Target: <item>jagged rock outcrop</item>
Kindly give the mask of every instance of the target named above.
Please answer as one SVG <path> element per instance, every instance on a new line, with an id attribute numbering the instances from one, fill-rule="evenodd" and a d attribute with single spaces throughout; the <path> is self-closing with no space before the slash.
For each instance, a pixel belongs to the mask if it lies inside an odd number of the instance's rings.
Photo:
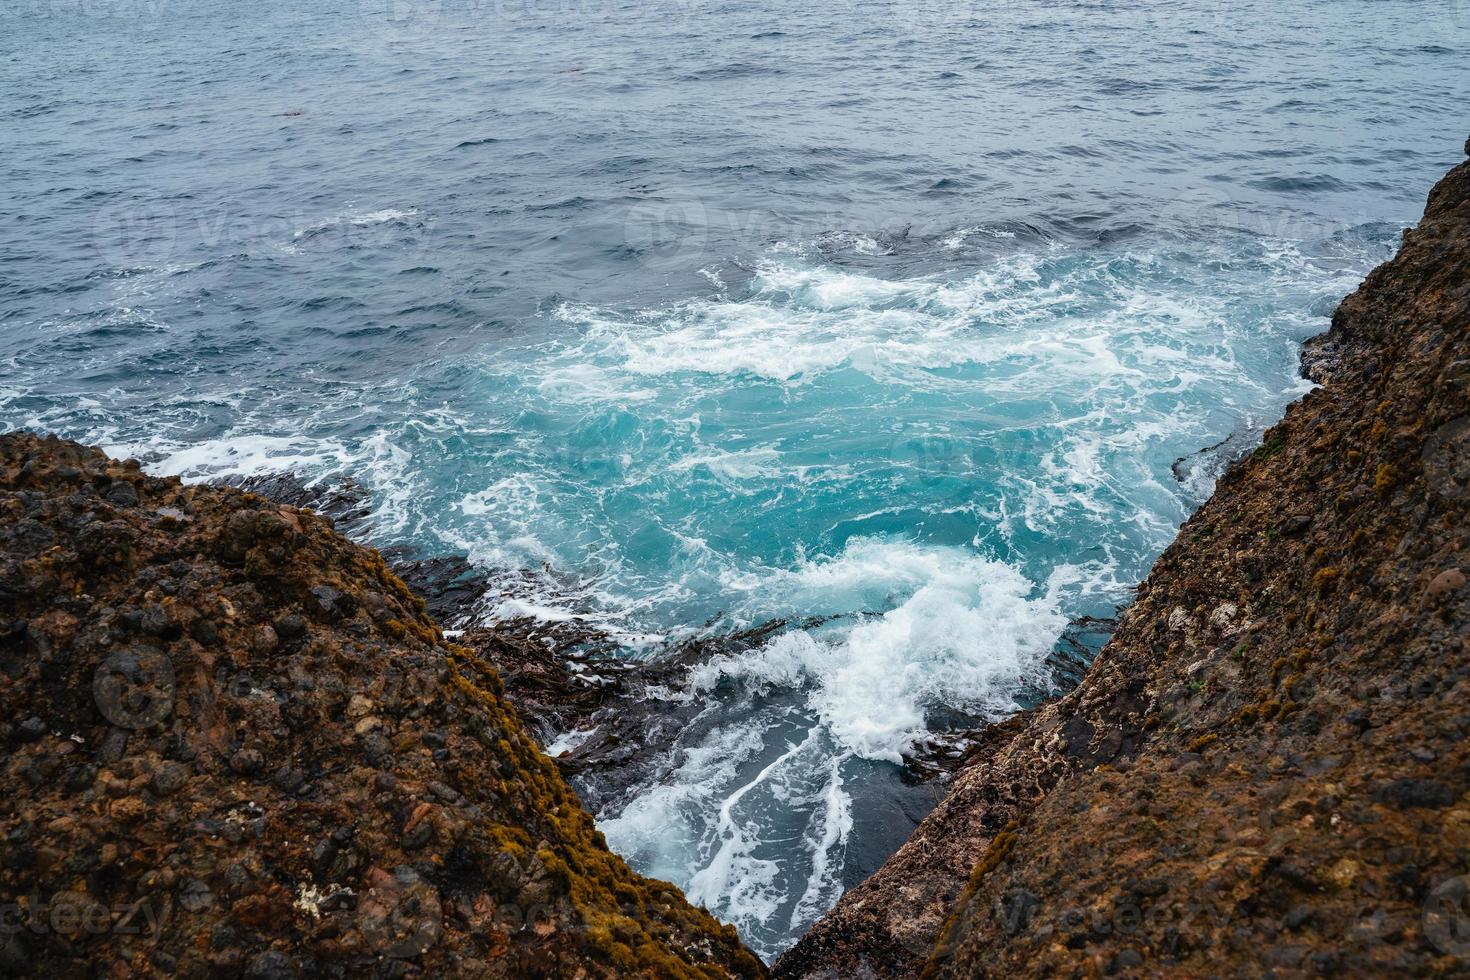
<path id="1" fill-rule="evenodd" d="M 339 537 L 326 518 L 234 489 L 182 485 L 61 440 L 13 433 L 0 438 L 0 876 L 0 974 L 39 976 L 243 976 L 265 980 L 332 976 L 759 977 L 765 969 L 728 928 L 688 905 L 674 886 L 640 877 L 608 851 L 590 816 L 508 706 L 496 670 L 468 647 L 448 642 L 417 599 L 374 552 Z"/>
<path id="2" fill-rule="evenodd" d="M 774 967 L 779 977 L 941 976 L 1470 976 L 1470 345 L 1470 163 L 1445 176 L 1395 259 L 1376 270 L 1335 312 L 1330 332 L 1309 345 L 1303 364 L 1324 385 L 1294 404 L 1253 453 L 1233 466 L 1152 571 L 1089 674 L 1072 694 L 996 727 L 975 751 L 948 798 L 876 875 L 854 890 Z"/>

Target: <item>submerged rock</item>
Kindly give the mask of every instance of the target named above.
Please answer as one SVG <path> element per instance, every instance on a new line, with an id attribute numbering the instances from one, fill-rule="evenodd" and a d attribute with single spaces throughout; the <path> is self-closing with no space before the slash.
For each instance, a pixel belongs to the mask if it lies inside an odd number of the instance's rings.
<path id="1" fill-rule="evenodd" d="M 772 970 L 789 978 L 1161 975 L 1464 975 L 1470 967 L 1465 908 L 1470 848 L 1470 550 L 1470 164 L 1463 164 L 1432 190 L 1423 222 L 1405 233 L 1403 248 L 1336 309 L 1329 334 L 1308 343 L 1302 362 L 1321 387 L 1292 405 L 1258 448 L 1225 470 L 1213 495 L 1159 560 L 1077 690 L 985 732 L 946 798 L 877 874 L 849 892 Z"/>
<path id="2" fill-rule="evenodd" d="M 509 707 L 498 670 L 472 648 L 448 641 L 418 599 L 374 552 L 343 539 L 318 515 L 238 490 L 179 484 L 64 441 L 13 433 L 0 438 L 0 832 L 1 973 L 30 975 L 329 976 L 759 976 L 764 969 L 735 936 L 666 883 L 643 879 L 607 850 L 589 815 Z"/>
<path id="3" fill-rule="evenodd" d="M 1256 447 L 1260 440 L 1261 430 L 1252 428 L 1240 428 L 1219 442 L 1177 459 L 1171 465 L 1171 471 L 1177 481 L 1197 499 L 1206 496 L 1223 473 L 1233 464 Z"/>

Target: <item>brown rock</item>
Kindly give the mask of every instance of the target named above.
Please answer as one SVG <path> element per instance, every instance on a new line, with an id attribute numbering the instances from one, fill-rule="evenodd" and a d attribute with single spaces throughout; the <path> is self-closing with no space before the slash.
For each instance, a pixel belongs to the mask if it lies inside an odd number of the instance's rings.
<path id="1" fill-rule="evenodd" d="M 1463 588 L 1467 580 L 1465 575 L 1459 568 L 1450 568 L 1436 575 L 1431 581 L 1426 591 L 1430 597 L 1435 598 Z"/>
<path id="2" fill-rule="evenodd" d="M 765 971 L 733 933 L 664 884 L 643 879 L 606 850 L 585 809 L 506 704 L 495 668 L 466 648 L 449 645 L 377 553 L 349 543 L 311 511 L 285 509 L 239 491 L 138 478 L 136 469 L 60 439 L 0 434 L 0 539 L 36 543 L 0 556 L 0 720 L 0 816 L 0 906 L 23 908 L 81 882 L 106 884 L 107 901 L 143 902 L 135 916 L 154 923 L 152 935 L 106 928 L 41 942 L 0 929 L 0 971 L 45 976 L 112 974 L 260 977 L 403 975 L 754 977 Z M 493 916 L 475 929 L 454 909 L 465 888 L 484 889 L 504 863 L 534 862 L 544 872 L 528 881 L 541 918 L 514 927 Z M 75 491 L 80 480 L 115 488 L 125 478 L 134 490 L 111 492 L 104 521 L 88 516 L 101 500 Z M 47 642 L 9 643 L 15 621 Z M 96 642 L 94 622 L 117 634 L 117 642 Z"/>

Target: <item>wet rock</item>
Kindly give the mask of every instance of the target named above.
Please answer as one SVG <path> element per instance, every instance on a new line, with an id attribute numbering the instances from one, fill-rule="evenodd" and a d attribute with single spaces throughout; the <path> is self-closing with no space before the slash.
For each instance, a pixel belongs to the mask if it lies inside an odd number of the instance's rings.
<path id="1" fill-rule="evenodd" d="M 285 793 L 294 793 L 306 782 L 305 774 L 294 768 L 287 766 L 279 769 L 272 777 L 272 784 Z"/>
<path id="2" fill-rule="evenodd" d="M 1426 592 L 1432 599 L 1463 589 L 1467 580 L 1465 575 L 1459 568 L 1450 568 L 1436 575 L 1427 588 Z"/>
<path id="3" fill-rule="evenodd" d="M 188 767 L 180 762 L 163 762 L 153 773 L 151 785 L 155 793 L 161 796 L 170 796 L 177 792 L 186 785 L 188 778 Z"/>
<path id="4" fill-rule="evenodd" d="M 177 899 L 179 906 L 187 912 L 194 913 L 201 913 L 211 908 L 213 904 L 213 897 L 208 886 L 204 881 L 194 878 L 188 878 L 181 882 L 177 891 Z"/>
<path id="5" fill-rule="evenodd" d="M 1139 967 L 1143 964 L 1144 958 L 1141 953 L 1131 948 L 1124 948 L 1115 955 L 1110 965 L 1109 973 L 1116 973 Z"/>
<path id="6" fill-rule="evenodd" d="M 126 753 L 130 739 L 130 734 L 127 730 L 120 728 L 112 728 L 105 735 L 96 753 L 96 761 L 101 764 L 109 764 L 120 760 Z"/>
<path id="7" fill-rule="evenodd" d="M 307 630 L 307 624 L 304 618 L 296 613 L 288 613 L 275 621 L 273 631 L 280 641 L 290 644 L 298 642 L 306 636 Z"/>
<path id="8" fill-rule="evenodd" d="M 1315 973 L 1320 976 L 1337 976 L 1342 970 L 1342 957 L 1338 952 L 1331 950 L 1322 950 L 1310 954 L 1309 961 Z"/>
<path id="9" fill-rule="evenodd" d="M 92 787 L 96 780 L 97 771 L 94 766 L 84 765 L 73 770 L 68 774 L 64 787 L 65 791 L 73 794 L 82 792 Z"/>
<path id="10" fill-rule="evenodd" d="M 229 477 L 217 481 L 217 485 L 233 487 L 291 507 L 312 510 L 333 520 L 340 531 L 351 534 L 370 515 L 371 493 L 351 476 L 337 474 L 310 485 L 292 473 L 275 473 L 248 477 Z"/>
<path id="11" fill-rule="evenodd" d="M 1291 946 L 1280 946 L 1266 949 L 1261 954 L 1261 963 L 1267 966 L 1288 969 L 1295 969 L 1299 967 L 1309 951 L 1309 947 L 1293 945 Z"/>
<path id="12" fill-rule="evenodd" d="M 326 876 L 339 856 L 340 850 L 337 842 L 329 838 L 318 842 L 312 850 L 310 863 L 313 870 L 320 878 Z"/>
<path id="13" fill-rule="evenodd" d="M 1315 911 L 1312 906 L 1303 904 L 1295 906 L 1286 914 L 1282 921 L 1282 929 L 1289 931 L 1300 930 L 1311 922 L 1315 915 Z"/>
<path id="14" fill-rule="evenodd" d="M 390 757 L 392 753 L 392 745 L 389 739 L 379 731 L 372 731 L 362 739 L 363 754 L 370 765 L 377 766 L 384 764 Z"/>
<path id="15" fill-rule="evenodd" d="M 255 955 L 251 960 L 245 974 L 246 980 L 294 980 L 299 974 L 292 958 L 278 951 L 266 950 Z"/>
<path id="16" fill-rule="evenodd" d="M 134 551 L 138 535 L 129 524 L 121 521 L 91 523 L 86 526 L 77 534 L 75 544 L 78 555 L 83 559 L 105 564 L 124 563 Z"/>
<path id="17" fill-rule="evenodd" d="M 436 782 L 428 783 L 428 788 L 433 795 L 445 803 L 454 804 L 463 799 L 462 795 L 452 788 L 441 782 Z"/>
<path id="18" fill-rule="evenodd" d="M 264 756 L 260 751 L 248 748 L 239 750 L 230 757 L 230 767 L 234 772 L 244 775 L 252 775 L 258 773 L 264 765 Z"/>
<path id="19" fill-rule="evenodd" d="M 1381 787 L 1375 792 L 1374 797 L 1377 801 L 1403 808 L 1442 808 L 1451 805 L 1457 797 L 1454 791 L 1443 783 L 1435 780 L 1410 778 L 1396 780 Z"/>
<path id="20" fill-rule="evenodd" d="M 323 614 L 333 619 L 340 619 L 350 616 L 353 612 L 356 605 L 355 601 L 341 591 L 330 586 L 323 585 L 313 588 L 311 592 L 316 601 L 317 607 Z"/>
<path id="21" fill-rule="evenodd" d="M 279 644 L 279 637 L 273 626 L 269 624 L 261 624 L 252 633 L 250 644 L 252 652 L 259 656 L 267 655 L 275 651 Z"/>
<path id="22" fill-rule="evenodd" d="M 190 625 L 189 632 L 191 637 L 203 646 L 212 646 L 216 644 L 219 638 L 218 629 L 212 621 L 204 618 L 198 618 Z"/>
<path id="23" fill-rule="evenodd" d="M 484 571 L 475 567 L 463 556 L 439 556 L 424 558 L 407 551 L 390 549 L 384 555 L 399 576 L 426 600 L 428 611 L 435 619 L 449 627 L 461 627 L 474 617 L 492 583 Z"/>
<path id="24" fill-rule="evenodd" d="M 110 504 L 119 508 L 136 508 L 139 503 L 139 497 L 136 488 L 128 481 L 114 481 L 104 495 L 104 499 Z"/>
<path id="25" fill-rule="evenodd" d="M 434 833 L 434 825 L 427 821 L 411 822 L 404 830 L 401 839 L 403 848 L 408 851 L 416 851 L 426 846 L 433 837 Z"/>
<path id="26" fill-rule="evenodd" d="M 1284 519 L 1279 526 L 1280 534 L 1291 537 L 1298 536 L 1306 532 L 1311 526 L 1314 518 L 1309 514 L 1295 514 Z"/>

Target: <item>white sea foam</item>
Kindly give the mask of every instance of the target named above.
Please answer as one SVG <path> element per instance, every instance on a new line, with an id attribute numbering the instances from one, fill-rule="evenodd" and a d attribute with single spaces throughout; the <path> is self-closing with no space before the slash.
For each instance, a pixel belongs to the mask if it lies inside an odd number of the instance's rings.
<path id="1" fill-rule="evenodd" d="M 599 825 L 614 848 L 624 855 L 635 855 L 648 874 L 668 880 L 687 883 L 704 865 L 700 858 L 704 815 L 719 809 L 723 801 L 717 794 L 734 780 L 742 765 L 758 755 L 765 745 L 765 729 L 760 718 L 751 718 L 744 724 L 718 728 L 702 742 L 684 749 L 681 764 L 659 785 L 650 788 L 627 805 L 619 815 L 601 820 Z"/>
<path id="2" fill-rule="evenodd" d="M 811 562 L 791 572 L 778 571 L 756 585 L 756 602 L 773 614 L 821 615 L 858 610 L 885 610 L 881 614 L 841 629 L 786 632 L 752 653 L 719 657 L 700 667 L 694 674 L 694 686 L 709 691 L 726 678 L 755 686 L 809 690 L 808 705 L 842 748 L 864 758 L 897 762 L 926 731 L 926 712 L 949 705 L 998 714 L 1014 708 L 1015 689 L 1037 668 L 1066 624 L 1054 590 L 1041 593 L 1016 569 L 961 549 L 926 546 L 902 539 L 853 539 L 836 559 Z"/>
<path id="3" fill-rule="evenodd" d="M 728 919 L 766 922 L 772 917 L 784 897 L 776 882 L 779 867 L 776 861 L 755 855 L 755 847 L 759 839 L 754 832 L 756 828 L 736 818 L 735 809 L 745 796 L 770 778 L 800 752 L 811 741 L 809 736 L 803 742 L 793 745 L 719 803 L 714 832 L 717 843 L 715 852 L 689 880 L 685 890 L 691 902 L 720 908 Z"/>
<path id="4" fill-rule="evenodd" d="M 408 224 L 415 230 L 421 230 L 423 225 L 417 209 L 384 208 L 368 211 L 348 207 L 329 217 L 309 223 L 295 229 L 289 240 L 276 243 L 274 247 L 277 251 L 290 255 L 299 254 L 305 245 L 320 236 L 350 236 L 364 239 L 374 244 L 386 244 L 378 241 L 378 229 L 391 224 Z"/>
<path id="5" fill-rule="evenodd" d="M 564 402 L 598 403 L 619 402 L 644 402 L 657 398 L 657 392 L 650 388 L 620 383 L 616 374 L 600 366 L 586 362 L 562 365 L 545 372 L 537 382 L 537 388 L 543 393 Z"/>
<path id="6" fill-rule="evenodd" d="M 593 728 L 563 732 L 544 747 L 545 754 L 553 758 L 576 749 L 596 733 L 597 727 Z"/>
<path id="7" fill-rule="evenodd" d="M 879 506 L 838 514 L 848 526 L 905 527 L 950 516 L 977 524 L 970 547 L 942 546 L 907 537 L 857 536 L 833 555 L 768 566 L 740 559 L 716 531 L 675 524 L 677 596 L 720 594 L 737 624 L 777 617 L 843 616 L 814 629 L 789 631 L 753 650 L 719 657 L 696 670 L 686 697 L 730 713 L 689 743 L 687 761 L 606 822 L 611 843 L 641 868 L 676 880 L 769 955 L 771 936 L 798 932 L 839 897 L 858 786 L 844 769 L 897 760 L 932 733 L 935 716 L 953 708 L 997 718 L 1015 709 L 1018 690 L 1047 682 L 1044 661 L 1072 610 L 1105 608 L 1125 596 L 1148 557 L 1171 538 L 1195 498 L 1167 473 L 1168 460 L 1248 422 L 1257 406 L 1278 404 L 1292 375 L 1293 353 L 1281 322 L 1241 323 L 1258 298 L 1182 290 L 1170 262 L 1147 252 L 1104 263 L 1046 250 L 1003 256 L 965 274 L 888 280 L 812 262 L 810 249 L 775 249 L 744 293 L 631 315 L 565 306 L 559 313 L 583 328 L 582 342 L 558 353 L 599 366 L 597 388 L 654 390 L 647 408 L 692 421 L 691 436 L 656 469 L 622 475 L 661 501 L 716 479 L 730 497 L 817 494 L 858 492 L 875 473 L 898 473 Z M 891 410 L 901 419 L 893 446 L 869 438 L 828 471 L 780 439 L 752 445 L 747 430 L 731 445 L 704 398 L 777 383 L 785 393 L 765 396 L 770 413 L 796 412 L 863 381 L 867 375 L 874 423 Z M 1038 541 L 1069 542 L 1061 554 L 1025 568 L 982 557 L 991 547 L 1026 559 Z M 820 414 L 809 423 L 846 439 L 849 431 Z M 1261 351 L 1280 343 L 1275 367 L 1262 371 Z M 1015 441 L 1025 455 L 983 455 Z"/>
<path id="8" fill-rule="evenodd" d="M 912 304 L 928 292 L 932 285 L 924 281 L 897 281 L 844 272 L 830 268 L 808 268 L 766 264 L 758 270 L 755 283 L 765 291 L 789 293 L 798 305 L 825 311 L 878 306 L 890 303 L 907 302 Z"/>
<path id="9" fill-rule="evenodd" d="M 773 449 L 765 448 L 734 452 L 719 452 L 691 455 L 676 462 L 673 469 L 680 471 L 703 469 L 720 478 L 735 481 L 765 478 L 774 475 L 780 467 L 780 453 Z"/>
<path id="10" fill-rule="evenodd" d="M 419 212 L 415 209 L 384 208 L 372 211 L 362 211 L 349 208 L 341 211 L 329 218 L 312 223 L 296 231 L 293 236 L 298 239 L 326 230 L 341 226 L 366 227 L 415 218 Z"/>
<path id="11" fill-rule="evenodd" d="M 403 220 L 417 215 L 418 211 L 412 208 L 405 210 L 386 208 L 375 211 L 363 213 L 349 211 L 344 216 L 344 220 L 359 226 L 385 223 L 390 221 Z"/>
<path id="12" fill-rule="evenodd" d="M 1023 371 L 1010 382 L 1010 388 L 1045 391 L 1061 378 L 1094 385 L 1116 378 L 1144 378 L 1172 368 L 1197 376 L 1230 370 L 1232 360 L 1217 344 L 1223 309 L 1217 301 L 1171 297 L 1146 284 L 1123 282 L 1090 265 L 1070 272 L 1049 266 L 1046 252 L 1005 257 L 959 281 L 945 275 L 896 281 L 825 267 L 769 262 L 759 266 L 753 281 L 754 295 L 741 300 L 701 300 L 633 319 L 583 307 L 562 307 L 560 316 L 585 325 L 591 346 L 575 351 L 577 364 L 548 372 L 544 385 L 572 373 L 580 390 L 618 392 L 620 387 L 603 375 L 584 382 L 588 359 L 602 367 L 644 377 L 674 374 L 744 374 L 789 383 L 841 368 L 854 368 L 878 379 L 924 383 L 916 374 L 960 365 L 1016 363 Z"/>
<path id="13" fill-rule="evenodd" d="M 658 786 L 635 798 L 619 815 L 598 821 L 613 848 L 633 856 L 653 873 L 679 883 L 691 900 L 705 905 L 725 921 L 735 923 L 767 958 L 779 951 L 756 938 L 766 929 L 809 924 L 841 894 L 842 855 L 853 826 L 852 802 L 840 772 L 849 755 L 834 751 L 829 738 L 820 729 L 791 729 L 789 715 L 777 709 L 763 709 L 716 728 L 683 752 L 681 764 Z M 801 851 L 781 857 L 774 841 L 791 832 L 802 842 Z"/>
<path id="14" fill-rule="evenodd" d="M 105 444 L 103 450 L 116 458 L 134 457 L 148 460 L 150 471 L 162 476 L 177 476 L 191 482 L 199 482 L 223 475 L 255 476 L 282 471 L 317 473 L 339 468 L 355 455 L 339 440 L 323 440 L 304 437 L 279 437 L 232 434 L 214 439 L 184 444 L 174 444 L 153 440 Z"/>
<path id="15" fill-rule="evenodd" d="M 813 824 L 805 840 L 811 859 L 811 868 L 805 888 L 789 918 L 789 927 L 794 933 L 812 922 L 835 904 L 844 891 L 836 859 L 853 828 L 852 798 L 843 788 L 842 765 L 849 757 L 846 753 L 833 756 L 829 763 L 829 778 L 820 795 L 820 808 L 814 811 Z"/>
<path id="16" fill-rule="evenodd" d="M 943 248 L 950 250 L 957 250 L 963 248 L 972 237 L 979 236 L 996 240 L 1012 240 L 1016 238 L 1016 233 L 1010 230 L 980 226 L 958 228 L 944 237 L 940 243 Z"/>

